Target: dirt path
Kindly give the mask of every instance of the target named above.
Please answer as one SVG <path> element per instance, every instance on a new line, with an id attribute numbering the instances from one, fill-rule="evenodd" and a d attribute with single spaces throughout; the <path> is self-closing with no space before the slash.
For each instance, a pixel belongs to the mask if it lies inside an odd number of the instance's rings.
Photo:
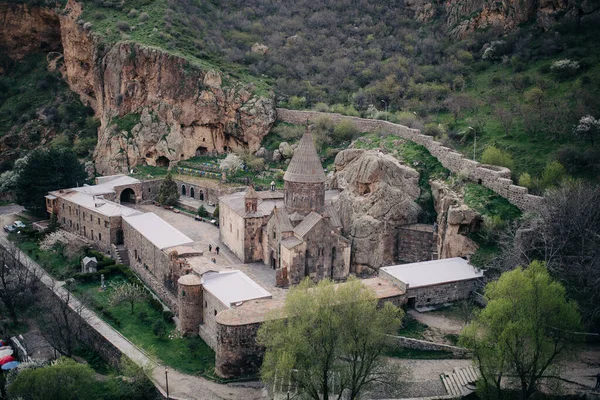
<path id="1" fill-rule="evenodd" d="M 409 310 L 408 313 L 416 320 L 421 323 L 433 328 L 437 328 L 446 334 L 459 334 L 464 327 L 464 323 L 454 319 L 449 318 L 443 315 L 439 312 L 434 312 L 420 313 L 415 310 Z"/>

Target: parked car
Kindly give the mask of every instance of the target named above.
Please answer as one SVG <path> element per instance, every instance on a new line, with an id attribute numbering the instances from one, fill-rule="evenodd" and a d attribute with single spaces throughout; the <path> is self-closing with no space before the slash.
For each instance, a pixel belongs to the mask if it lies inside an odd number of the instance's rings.
<path id="1" fill-rule="evenodd" d="M 21 221 L 15 221 L 15 223 L 13 224 L 15 228 L 19 229 L 26 228 L 26 225 Z"/>
<path id="2" fill-rule="evenodd" d="M 9 233 L 13 233 L 17 231 L 17 228 L 13 225 L 5 225 L 4 228 L 5 231 Z"/>

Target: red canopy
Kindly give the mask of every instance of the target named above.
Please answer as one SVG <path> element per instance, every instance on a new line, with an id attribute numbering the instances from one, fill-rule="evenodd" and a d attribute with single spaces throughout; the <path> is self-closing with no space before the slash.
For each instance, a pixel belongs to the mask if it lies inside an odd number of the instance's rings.
<path id="1" fill-rule="evenodd" d="M 0 366 L 5 364 L 9 362 L 16 361 L 16 359 L 12 356 L 7 356 L 0 358 Z"/>

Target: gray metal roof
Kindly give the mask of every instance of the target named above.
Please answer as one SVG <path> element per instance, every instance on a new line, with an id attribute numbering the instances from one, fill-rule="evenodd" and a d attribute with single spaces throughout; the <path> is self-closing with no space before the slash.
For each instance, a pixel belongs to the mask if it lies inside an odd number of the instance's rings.
<path id="1" fill-rule="evenodd" d="M 170 247 L 193 244 L 194 241 L 152 212 L 143 214 L 131 216 L 123 216 L 124 220 L 131 225 L 131 227 L 137 231 L 156 246 L 157 248 L 162 250 Z"/>
<path id="2" fill-rule="evenodd" d="M 380 269 L 384 271 L 395 278 L 409 285 L 409 289 L 446 283 L 474 279 L 483 277 L 483 272 L 469 264 L 467 260 L 458 257 L 414 263 L 384 267 Z"/>
<path id="3" fill-rule="evenodd" d="M 305 217 L 303 221 L 294 228 L 294 233 L 300 237 L 304 237 L 322 218 L 319 214 L 315 212 L 311 212 Z"/>
<path id="4" fill-rule="evenodd" d="M 236 270 L 230 271 L 222 271 L 218 273 L 207 273 L 202 276 L 202 281 L 204 289 L 208 291 L 212 294 L 227 307 L 231 307 L 237 303 L 255 299 L 268 298 L 272 298 L 271 294 L 251 279 L 241 271 Z"/>
<path id="5" fill-rule="evenodd" d="M 327 180 L 320 160 L 313 142 L 312 135 L 307 128 L 296 149 L 284 176 L 284 180 L 292 182 L 317 183 L 324 182 Z"/>
<path id="6" fill-rule="evenodd" d="M 290 249 L 304 242 L 300 239 L 294 236 L 293 237 L 287 238 L 281 241 L 281 245 L 289 249 Z"/>
<path id="7" fill-rule="evenodd" d="M 273 218 L 280 232 L 290 232 L 294 230 L 287 212 L 284 208 L 273 208 L 273 214 L 272 218 Z"/>

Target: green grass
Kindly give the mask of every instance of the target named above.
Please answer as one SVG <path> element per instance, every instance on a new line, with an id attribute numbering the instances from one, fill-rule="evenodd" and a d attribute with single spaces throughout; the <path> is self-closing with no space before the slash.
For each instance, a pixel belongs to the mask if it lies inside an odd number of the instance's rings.
<path id="1" fill-rule="evenodd" d="M 427 329 L 428 327 L 410 316 L 411 315 L 405 315 L 402 325 L 398 332 L 398 335 L 410 338 L 419 339 L 425 339 L 423 334 Z"/>
<path id="2" fill-rule="evenodd" d="M 116 117 L 112 119 L 111 123 L 115 124 L 120 131 L 124 131 L 131 132 L 134 126 L 140 123 L 140 114 L 134 113 L 130 113 L 120 117 Z"/>
<path id="3" fill-rule="evenodd" d="M 167 175 L 168 171 L 167 167 L 152 166 L 146 165 L 139 165 L 134 167 L 134 174 L 131 175 L 134 177 L 142 180 L 149 179 L 149 175 L 152 178 L 157 178 L 162 177 Z"/>
<path id="4" fill-rule="evenodd" d="M 431 359 L 451 359 L 455 358 L 453 353 L 445 351 L 421 350 L 403 348 L 388 349 L 384 354 L 389 357 L 404 359 L 422 359 L 426 360 Z"/>
<path id="5" fill-rule="evenodd" d="M 90 283 L 78 283 L 74 290 L 76 295 L 86 294 L 90 298 L 89 304 L 99 315 L 103 319 L 135 344 L 162 361 L 165 365 L 185 373 L 198 375 L 212 372 L 214 368 L 214 352 L 198 337 L 183 337 L 173 336 L 176 332 L 176 326 L 171 322 L 167 323 L 168 333 L 165 337 L 157 337 L 153 332 L 153 324 L 157 321 L 163 321 L 162 313 L 153 308 L 148 301 L 136 304 L 133 316 L 128 303 L 112 307 L 109 303 L 110 288 L 104 292 L 98 290 L 99 282 Z M 120 276 L 114 276 L 107 279 L 107 284 L 113 281 L 120 281 L 124 278 Z"/>
<path id="6" fill-rule="evenodd" d="M 465 204 L 482 215 L 495 216 L 499 216 L 503 221 L 507 222 L 520 217 L 522 213 L 518 208 L 510 203 L 504 198 L 484 186 L 472 183 L 466 183 L 464 190 L 464 198 Z"/>
<path id="7" fill-rule="evenodd" d="M 79 255 L 71 259 L 57 252 L 40 250 L 38 242 L 25 241 L 18 243 L 19 248 L 26 253 L 36 262 L 46 270 L 53 277 L 60 280 L 68 278 L 73 274 L 79 271 Z"/>
<path id="8" fill-rule="evenodd" d="M 85 21 L 92 23 L 92 30 L 99 34 L 105 48 L 122 41 L 138 42 L 144 45 L 158 48 L 170 54 L 186 59 L 189 63 L 185 68 L 190 71 L 196 69 L 205 71 L 210 70 L 219 70 L 228 74 L 222 78 L 223 87 L 238 87 L 240 82 L 252 84 L 254 93 L 261 95 L 269 95 L 271 85 L 270 80 L 253 76 L 242 66 L 224 61 L 221 57 L 206 53 L 200 47 L 198 42 L 186 28 L 177 24 L 166 24 L 164 16 L 171 12 L 166 0 L 155 0 L 151 1 L 128 1 L 123 10 L 99 6 L 91 1 L 84 1 L 84 11 L 81 18 Z M 117 23 L 126 22 L 131 29 L 121 32 L 117 27 Z M 129 16 L 129 11 L 132 7 L 140 11 L 137 16 Z M 142 12 L 148 15 L 148 21 L 142 21 L 139 16 Z"/>

